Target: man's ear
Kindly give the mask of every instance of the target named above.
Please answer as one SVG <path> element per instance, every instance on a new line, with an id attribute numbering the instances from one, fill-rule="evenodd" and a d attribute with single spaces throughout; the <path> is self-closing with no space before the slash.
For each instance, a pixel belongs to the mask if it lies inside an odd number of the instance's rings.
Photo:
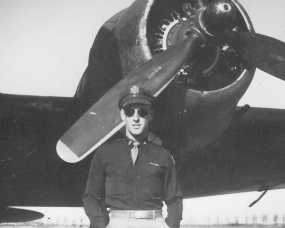
<path id="1" fill-rule="evenodd" d="M 150 113 L 149 117 L 148 115 L 148 120 L 151 121 L 153 120 L 153 113 Z"/>
<path id="2" fill-rule="evenodd" d="M 148 119 L 149 117 L 149 121 L 152 121 L 153 119 L 154 112 L 151 108 L 149 111 L 149 114 L 150 112 Z"/>
<path id="3" fill-rule="evenodd" d="M 120 110 L 120 115 L 122 120 L 125 121 L 126 117 L 125 113 L 123 109 Z"/>

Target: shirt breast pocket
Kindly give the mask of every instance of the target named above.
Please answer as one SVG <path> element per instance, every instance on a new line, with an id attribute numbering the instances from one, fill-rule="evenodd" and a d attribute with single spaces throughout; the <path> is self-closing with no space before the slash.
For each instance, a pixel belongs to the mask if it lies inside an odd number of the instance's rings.
<path id="1" fill-rule="evenodd" d="M 149 162 L 145 167 L 144 174 L 149 177 L 162 177 L 163 173 L 164 175 L 165 168 L 164 166 L 158 163 L 154 162 Z"/>

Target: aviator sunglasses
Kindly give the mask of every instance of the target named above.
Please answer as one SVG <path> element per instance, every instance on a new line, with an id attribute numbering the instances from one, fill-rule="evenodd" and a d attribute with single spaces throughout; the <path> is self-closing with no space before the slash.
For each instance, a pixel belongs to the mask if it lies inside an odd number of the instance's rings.
<path id="1" fill-rule="evenodd" d="M 136 109 L 139 116 L 144 118 L 145 117 L 149 114 L 149 111 L 147 109 L 138 107 L 128 107 L 124 109 L 124 111 L 127 117 L 132 117 L 135 113 L 135 111 Z"/>

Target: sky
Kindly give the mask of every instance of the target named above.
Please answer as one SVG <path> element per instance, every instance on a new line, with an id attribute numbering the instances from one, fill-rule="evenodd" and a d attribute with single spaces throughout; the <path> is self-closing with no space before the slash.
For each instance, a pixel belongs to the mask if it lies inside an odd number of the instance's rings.
<path id="1" fill-rule="evenodd" d="M 99 28 L 106 20 L 117 12 L 120 8 L 124 8 L 130 4 L 130 0 L 122 0 L 118 1 L 114 0 L 103 1 L 93 0 L 26 0 L 0 0 L 0 92 L 7 93 L 59 96 L 73 96 L 81 76 L 87 64 L 88 53 Z"/>
<path id="2" fill-rule="evenodd" d="M 200 224 L 212 224 L 219 223 L 221 224 L 234 223 L 237 221 L 240 223 L 252 223 L 253 216 L 256 216 L 258 222 L 262 222 L 262 216 L 267 214 L 268 218 L 268 223 L 273 223 L 273 219 L 274 215 L 278 215 L 279 219 L 279 222 L 282 222 L 282 216 L 285 215 L 285 190 L 274 190 L 267 192 L 261 200 L 253 206 L 249 207 L 250 204 L 260 196 L 261 192 L 253 192 L 232 194 L 215 196 L 197 198 L 189 199 L 184 200 L 184 219 L 183 223 Z"/>
<path id="3" fill-rule="evenodd" d="M 120 9 L 128 6 L 133 1 L 129 0 L 80 0 L 0 0 L 0 92 L 48 96 L 73 96 L 81 76 L 86 66 L 89 50 L 100 26 L 110 17 Z M 185 219 L 195 223 L 217 220 L 218 215 L 222 221 L 222 216 L 232 217 L 237 216 L 244 217 L 250 214 L 277 213 L 285 213 L 285 190 L 269 192 L 260 203 L 253 208 L 246 207 L 261 194 L 256 192 L 251 193 L 191 199 L 184 202 L 186 216 Z M 285 0 L 275 0 L 273 5 L 271 1 L 259 0 L 240 0 L 252 19 L 256 31 L 285 41 Z M 253 106 L 280 108 L 285 108 L 284 95 L 285 83 L 257 70 L 254 80 L 249 89 L 241 100 L 239 104 L 249 104 Z"/>

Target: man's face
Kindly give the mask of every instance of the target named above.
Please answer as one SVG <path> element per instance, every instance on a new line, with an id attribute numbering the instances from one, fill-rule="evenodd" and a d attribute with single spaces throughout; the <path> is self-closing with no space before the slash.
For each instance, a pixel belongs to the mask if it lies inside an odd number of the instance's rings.
<path id="1" fill-rule="evenodd" d="M 121 117 L 122 119 L 125 123 L 126 127 L 126 131 L 130 133 L 130 134 L 134 136 L 138 136 L 142 134 L 148 130 L 148 126 L 150 121 L 152 117 L 151 110 L 150 106 L 136 105 L 131 105 L 126 107 L 121 110 Z"/>

